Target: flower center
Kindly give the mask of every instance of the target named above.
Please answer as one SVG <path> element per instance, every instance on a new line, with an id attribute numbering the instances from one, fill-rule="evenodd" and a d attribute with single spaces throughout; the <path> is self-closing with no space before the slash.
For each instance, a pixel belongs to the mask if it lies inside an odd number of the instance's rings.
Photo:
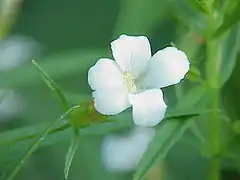
<path id="1" fill-rule="evenodd" d="M 133 93 L 137 92 L 137 88 L 133 78 L 129 71 L 125 71 L 124 74 L 123 79 L 128 91 L 131 93 Z"/>

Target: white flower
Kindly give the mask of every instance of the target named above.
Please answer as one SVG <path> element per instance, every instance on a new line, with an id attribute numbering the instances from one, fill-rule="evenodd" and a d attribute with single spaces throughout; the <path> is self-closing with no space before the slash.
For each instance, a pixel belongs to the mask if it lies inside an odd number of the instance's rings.
<path id="1" fill-rule="evenodd" d="M 102 145 L 102 158 L 104 165 L 106 169 L 112 172 L 122 172 L 135 170 L 136 167 L 143 155 L 147 149 L 149 144 L 153 138 L 155 134 L 155 130 L 152 128 L 135 127 L 131 132 L 122 136 L 118 135 L 109 135 L 105 138 L 104 139 Z"/>
<path id="2" fill-rule="evenodd" d="M 111 48 L 115 61 L 105 58 L 99 59 L 95 65 L 91 67 L 88 73 L 88 82 L 92 89 L 93 89 L 94 105 L 97 111 L 103 114 L 110 115 L 115 115 L 132 106 L 133 106 L 133 119 L 136 124 L 142 126 L 154 126 L 160 122 L 163 118 L 167 107 L 163 99 L 163 94 L 160 88 L 179 83 L 182 80 L 189 69 L 189 62 L 185 53 L 174 47 L 168 47 L 159 51 L 151 57 L 151 51 L 149 42 L 146 36 L 141 36 L 136 37 L 132 36 L 122 35 L 111 43 Z"/>

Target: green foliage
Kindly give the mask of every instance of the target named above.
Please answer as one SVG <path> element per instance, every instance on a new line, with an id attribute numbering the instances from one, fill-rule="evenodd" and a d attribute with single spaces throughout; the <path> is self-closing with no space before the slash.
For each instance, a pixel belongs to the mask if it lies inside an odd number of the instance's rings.
<path id="1" fill-rule="evenodd" d="M 196 32 L 201 35 L 203 35 L 207 25 L 206 22 L 206 15 L 199 11 L 196 11 L 195 7 L 192 6 L 192 2 L 191 4 L 187 2 L 185 1 L 187 0 L 179 1 L 174 0 L 171 4 L 170 10 L 172 11 L 171 15 L 178 20 L 181 24 L 181 25 L 186 27 L 194 32 Z"/>
<path id="2" fill-rule="evenodd" d="M 168 105 L 164 120 L 156 128 L 156 134 L 142 158 L 133 176 L 134 180 L 144 179 L 151 180 L 161 178 L 156 174 L 152 173 L 152 168 L 167 175 L 164 180 L 184 180 L 189 179 L 200 180 L 204 179 L 217 180 L 221 178 L 221 172 L 229 169 L 239 174 L 239 151 L 239 123 L 240 115 L 239 111 L 240 95 L 239 73 L 240 65 L 239 56 L 240 46 L 239 11 L 240 1 L 206 0 L 124 0 L 114 1 L 110 0 L 96 1 L 74 1 L 54 0 L 47 4 L 42 1 L 36 1 L 20 4 L 13 4 L 11 14 L 15 15 L 0 34 L 5 35 L 24 34 L 34 38 L 43 45 L 43 54 L 39 57 L 33 57 L 40 65 L 33 62 L 37 69 L 29 62 L 24 63 L 18 67 L 0 72 L 0 87 L 3 91 L 14 89 L 22 95 L 26 106 L 23 112 L 17 114 L 16 118 L 3 118 L 1 108 L 5 101 L 5 93 L 1 94 L 0 101 L 0 116 L 1 120 L 0 133 L 0 178 L 8 175 L 9 180 L 14 178 L 17 173 L 16 179 L 62 179 L 64 174 L 66 179 L 90 179 L 119 180 L 132 178 L 132 173 L 119 174 L 107 172 L 102 163 L 101 154 L 102 137 L 112 133 L 123 133 L 133 127 L 132 114 L 128 111 L 109 117 L 98 114 L 93 108 L 91 91 L 87 82 L 87 70 L 101 57 L 111 58 L 110 41 L 123 33 L 130 35 L 145 35 L 149 37 L 153 52 L 174 42 L 175 46 L 186 53 L 191 63 L 191 68 L 189 72 L 181 83 L 173 87 L 164 88 L 164 98 Z M 65 111 L 70 110 L 65 114 L 66 118 L 61 117 L 51 124 L 50 120 L 59 116 L 62 111 L 43 84 L 39 76 L 39 72 L 43 80 L 56 96 Z M 11 28 L 14 19 L 18 19 L 11 32 L 5 32 Z M 4 19 L 0 12 L 0 23 L 7 22 L 8 18 Z M 70 107 L 77 105 L 81 106 L 73 111 Z M 160 160 L 164 167 L 156 166 Z M 19 55 L 16 50 L 10 55 Z M 57 84 L 64 88 L 64 94 Z M 34 157 L 27 161 L 34 151 Z M 1 56 L 0 63 L 6 58 Z M 49 162 L 49 156 L 54 160 Z M 182 167 L 183 162 L 188 165 Z M 18 14 L 20 7 L 22 12 Z M 21 172 L 17 174 L 21 167 Z"/>
<path id="3" fill-rule="evenodd" d="M 73 132 L 74 130 L 74 135 L 73 135 L 71 143 L 68 150 L 67 155 L 66 153 L 65 167 L 64 171 L 65 179 L 68 179 L 68 176 L 71 164 L 77 149 L 79 145 L 79 134 L 78 129 L 74 129 Z"/>
<path id="4" fill-rule="evenodd" d="M 184 132 L 189 126 L 189 122 L 187 119 L 191 118 L 193 116 L 187 116 L 183 118 L 179 118 L 179 120 L 175 120 L 171 119 L 164 121 L 158 127 L 156 131 L 156 134 L 154 138 L 150 144 L 147 151 L 146 152 L 138 165 L 137 170 L 134 175 L 133 179 L 136 180 L 140 180 L 144 179 L 146 174 L 151 167 L 159 160 L 162 160 L 167 154 L 167 153 L 174 144 L 180 139 Z"/>
<path id="5" fill-rule="evenodd" d="M 90 66 L 94 64 L 99 57 L 106 57 L 106 50 L 96 49 L 92 49 L 90 50 L 86 50 L 66 52 L 60 53 L 41 59 L 41 68 L 45 70 L 50 75 L 52 79 L 57 79 L 60 77 L 66 77 L 70 76 L 79 72 L 87 71 Z M 41 82 L 41 78 L 39 78 L 39 74 L 31 63 L 27 63 L 26 65 L 9 71 L 0 73 L 0 87 L 9 87 L 7 86 L 15 87 L 19 87 L 26 86 L 35 85 Z M 82 58 L 86 62 L 82 65 Z M 58 66 L 55 68 L 57 62 Z M 8 79 L 8 81 L 4 80 Z"/>
<path id="6" fill-rule="evenodd" d="M 54 82 L 46 72 L 44 72 L 44 71 L 34 60 L 32 61 L 33 63 L 37 68 L 40 72 L 43 80 L 53 93 L 55 93 L 55 94 L 62 105 L 62 106 L 64 110 L 68 110 L 69 108 L 69 106 L 64 94 L 63 93 L 59 86 Z"/>
<path id="7" fill-rule="evenodd" d="M 239 22 L 240 18 L 239 13 L 240 1 L 236 0 L 237 1 L 226 1 L 227 7 L 225 12 L 224 15 L 223 23 L 218 28 L 213 36 L 213 38 L 216 38 L 220 36 L 227 31 L 233 26 L 237 24 Z"/>
<path id="8" fill-rule="evenodd" d="M 202 84 L 204 85 L 199 85 L 188 90 L 185 96 L 184 95 L 180 101 L 180 103 L 176 106 L 179 108 L 192 108 L 190 107 L 196 105 L 199 101 L 201 101 L 204 96 L 205 96 L 207 92 L 207 88 L 206 85 Z"/>
<path id="9" fill-rule="evenodd" d="M 220 40 L 219 44 L 221 45 L 219 49 L 220 52 L 218 53 L 220 54 L 219 58 L 219 62 L 220 66 L 219 71 L 221 81 L 221 85 L 225 83 L 227 81 L 231 74 L 238 58 L 238 56 L 240 49 L 240 28 L 239 24 L 228 31 L 228 33 L 222 38 L 220 38 Z M 231 46 L 229 45 L 230 43 L 231 45 Z"/>
<path id="10" fill-rule="evenodd" d="M 26 154 L 21 160 L 13 169 L 10 173 L 6 178 L 6 180 L 12 180 L 16 175 L 18 173 L 22 166 L 26 161 L 38 147 L 41 142 L 45 139 L 53 128 L 61 121 L 68 116 L 71 111 L 77 108 L 79 108 L 79 106 L 73 106 L 75 107 L 71 108 L 64 114 L 59 118 L 57 120 L 53 121 L 54 122 L 44 130 L 37 139 L 35 143 L 33 143 L 29 150 L 28 150 Z"/>

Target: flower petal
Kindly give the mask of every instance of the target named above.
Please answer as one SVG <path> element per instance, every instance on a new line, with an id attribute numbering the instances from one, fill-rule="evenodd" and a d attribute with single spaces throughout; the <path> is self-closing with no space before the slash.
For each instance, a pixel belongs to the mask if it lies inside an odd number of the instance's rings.
<path id="1" fill-rule="evenodd" d="M 143 36 L 133 36 L 121 35 L 120 37 L 112 42 L 111 43 L 111 47 L 113 54 L 114 58 L 120 67 L 122 71 L 130 71 L 130 72 L 134 78 L 138 78 L 136 77 L 143 71 L 147 64 L 149 59 L 151 58 L 151 51 L 149 42 L 147 37 Z"/>
<path id="2" fill-rule="evenodd" d="M 181 51 L 174 47 L 168 47 L 164 49 L 159 51 L 153 56 L 149 62 L 148 67 L 148 71 L 145 79 L 144 80 L 144 84 L 145 84 L 150 88 L 160 88 L 179 83 L 181 79 L 183 79 L 185 75 L 189 70 L 189 64 L 190 64 L 185 53 Z"/>
<path id="3" fill-rule="evenodd" d="M 163 99 L 163 94 L 161 90 L 159 89 L 151 89 L 137 94 L 133 94 L 129 95 L 129 100 L 133 107 L 133 119 L 136 125 L 143 126 L 149 126 L 149 127 L 157 125 L 163 118 L 167 107 Z"/>
<path id="4" fill-rule="evenodd" d="M 125 88 L 123 80 L 123 75 L 121 71 L 115 61 L 105 58 L 101 58 L 103 59 L 99 59 L 95 65 L 89 69 L 88 74 L 88 82 L 91 87 L 93 90 L 108 89 L 125 89 Z"/>
<path id="5" fill-rule="evenodd" d="M 136 126 L 128 133 L 121 136 L 117 135 L 109 135 L 104 138 L 102 146 L 102 156 L 103 162 L 105 166 L 109 171 L 114 172 L 123 172 L 135 170 L 141 158 L 148 147 L 148 145 L 154 137 L 155 133 L 155 129 L 153 128 L 145 128 L 137 126 Z"/>
<path id="6" fill-rule="evenodd" d="M 127 94 L 125 91 L 117 90 L 111 90 L 113 91 L 107 90 L 98 90 L 94 92 L 93 91 L 94 105 L 95 109 L 100 113 L 102 114 L 109 115 L 114 115 L 119 113 L 131 106 L 131 105 L 129 102 Z"/>

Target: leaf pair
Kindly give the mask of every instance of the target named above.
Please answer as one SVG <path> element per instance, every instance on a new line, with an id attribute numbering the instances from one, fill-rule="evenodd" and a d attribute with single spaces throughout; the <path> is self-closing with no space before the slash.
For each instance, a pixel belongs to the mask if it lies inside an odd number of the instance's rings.
<path id="1" fill-rule="evenodd" d="M 139 164 L 139 168 L 134 176 L 134 179 L 142 179 L 150 167 L 159 159 L 164 158 L 171 147 L 180 139 L 184 132 L 189 126 L 191 122 L 190 118 L 197 116 L 204 112 L 200 111 L 196 111 L 189 114 L 189 109 L 186 113 L 184 102 L 182 106 L 185 111 L 179 111 L 179 109 L 172 111 L 167 111 L 165 120 L 157 127 L 157 131 L 156 136 L 150 145 L 148 150 Z M 76 106 L 67 110 L 65 114 L 55 121 L 46 129 L 40 134 L 36 142 L 32 145 L 27 153 L 19 163 L 13 170 L 7 178 L 7 180 L 12 180 L 18 172 L 23 164 L 38 147 L 39 145 L 50 133 L 59 132 L 58 129 L 62 129 L 61 127 L 55 128 L 59 123 L 60 125 L 61 120 L 73 114 L 70 114 L 81 107 Z M 71 143 L 68 151 L 66 155 L 65 164 L 64 175 L 67 180 L 72 161 L 77 149 L 79 142 L 79 133 L 77 128 L 73 128 L 73 135 Z M 67 100 L 61 90 L 51 78 L 34 62 L 33 62 L 39 70 L 43 78 L 46 83 L 58 98 L 62 105 L 64 109 L 68 108 Z M 70 127 L 64 124 L 63 129 Z M 193 104 L 200 99 L 196 98 L 193 103 Z M 34 135 L 29 138 L 35 137 Z M 187 99 L 187 97 L 184 98 Z"/>
<path id="2" fill-rule="evenodd" d="M 52 129 L 64 119 L 69 115 L 69 113 L 75 109 L 81 107 L 79 106 L 75 106 L 71 108 L 59 118 L 51 123 L 40 135 L 37 139 L 35 143 L 33 144 L 32 145 L 26 154 L 22 159 L 14 168 L 11 173 L 10 173 L 6 179 L 7 180 L 12 180 L 16 175 L 18 173 L 22 166 L 26 161 L 38 147 L 41 142 L 47 137 Z M 68 163 L 67 165 L 69 166 Z"/>
<path id="3" fill-rule="evenodd" d="M 59 118 L 56 120 L 45 129 L 39 136 L 36 141 L 30 148 L 20 162 L 16 165 L 12 171 L 6 179 L 8 180 L 12 180 L 16 175 L 18 173 L 22 166 L 31 155 L 39 146 L 42 141 L 48 136 L 61 121 L 69 116 L 71 112 L 72 112 L 81 106 L 75 106 L 71 108 L 69 108 L 69 106 L 65 96 L 60 88 L 40 66 L 33 60 L 33 64 L 37 67 L 41 75 L 43 80 L 51 90 L 56 96 L 61 104 L 63 108 L 66 112 Z M 73 139 L 66 156 L 65 168 L 64 172 L 66 180 L 67 179 L 69 170 L 70 168 L 73 157 L 78 146 L 78 129 L 74 129 L 74 134 Z"/>
<path id="4" fill-rule="evenodd" d="M 144 179 L 145 175 L 152 166 L 159 160 L 164 159 L 170 149 L 182 136 L 185 131 L 189 126 L 191 121 L 189 119 L 194 116 L 189 116 L 187 117 L 182 119 L 183 121 L 176 119 L 167 120 L 160 124 L 158 128 L 156 130 L 156 134 L 154 138 L 150 144 L 147 151 L 144 155 L 139 164 L 136 172 L 134 175 L 133 179 L 136 180 L 140 180 Z"/>
<path id="5" fill-rule="evenodd" d="M 154 138 L 150 144 L 147 150 L 139 163 L 136 171 L 133 178 L 135 180 L 142 180 L 150 169 L 158 161 L 164 159 L 168 152 L 174 144 L 178 141 L 193 122 L 193 118 L 199 115 L 210 112 L 212 110 L 193 110 L 189 107 L 195 106 L 206 94 L 206 88 L 204 85 L 200 85 L 189 90 L 189 92 L 180 99 L 178 104 L 175 110 L 170 110 L 166 112 L 166 117 L 156 128 L 156 134 Z M 199 137 L 199 134 L 194 134 Z"/>

